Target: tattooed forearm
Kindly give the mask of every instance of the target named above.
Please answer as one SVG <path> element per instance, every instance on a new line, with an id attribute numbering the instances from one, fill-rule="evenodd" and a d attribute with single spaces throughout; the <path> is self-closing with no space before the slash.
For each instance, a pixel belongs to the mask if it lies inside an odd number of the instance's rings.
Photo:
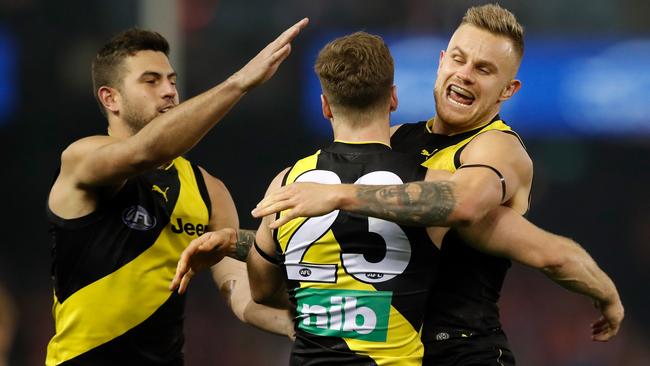
<path id="1" fill-rule="evenodd" d="M 246 261 L 249 252 L 255 240 L 256 232 L 252 230 L 238 230 L 238 236 L 237 242 L 235 246 L 235 252 L 229 255 L 229 256 L 240 261 Z"/>
<path id="2" fill-rule="evenodd" d="M 434 226 L 446 224 L 449 217 L 457 204 L 453 192 L 453 183 L 446 181 L 438 181 L 436 182 L 416 182 L 399 185 L 383 186 L 360 185 L 357 190 L 357 205 L 349 210 L 356 213 L 388 220 L 407 225 L 420 226 Z"/>

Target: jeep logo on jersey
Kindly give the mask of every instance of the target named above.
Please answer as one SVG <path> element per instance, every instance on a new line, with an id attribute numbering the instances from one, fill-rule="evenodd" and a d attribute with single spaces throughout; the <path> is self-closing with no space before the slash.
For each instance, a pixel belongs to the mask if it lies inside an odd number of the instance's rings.
<path id="1" fill-rule="evenodd" d="M 123 211 L 122 218 L 125 225 L 132 229 L 143 231 L 149 230 L 156 225 L 156 218 L 148 213 L 148 211 L 143 207 L 138 205 L 130 207 Z"/>
<path id="2" fill-rule="evenodd" d="M 177 218 L 175 226 L 173 222 L 171 225 L 171 229 L 173 233 L 179 234 L 184 232 L 188 235 L 192 236 L 193 235 L 199 236 L 203 234 L 206 229 L 206 225 L 189 223 L 191 222 L 184 223 L 181 218 Z"/>
<path id="3" fill-rule="evenodd" d="M 298 327 L 307 332 L 318 335 L 357 339 L 374 342 L 385 342 L 387 338 L 387 331 L 391 308 L 392 292 L 388 291 L 333 290 L 325 289 L 301 288 L 296 290 L 297 309 L 299 322 Z"/>

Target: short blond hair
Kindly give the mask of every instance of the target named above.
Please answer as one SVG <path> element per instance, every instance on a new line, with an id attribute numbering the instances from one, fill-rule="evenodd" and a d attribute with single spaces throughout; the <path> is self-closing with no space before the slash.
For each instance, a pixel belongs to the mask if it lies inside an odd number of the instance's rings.
<path id="1" fill-rule="evenodd" d="M 511 40 L 514 46 L 516 52 L 520 60 L 523 56 L 524 48 L 524 28 L 517 20 L 513 13 L 508 10 L 503 8 L 497 4 L 486 4 L 469 8 L 462 19 L 461 24 L 469 24 L 481 29 L 486 30 L 494 34 L 504 36 Z"/>

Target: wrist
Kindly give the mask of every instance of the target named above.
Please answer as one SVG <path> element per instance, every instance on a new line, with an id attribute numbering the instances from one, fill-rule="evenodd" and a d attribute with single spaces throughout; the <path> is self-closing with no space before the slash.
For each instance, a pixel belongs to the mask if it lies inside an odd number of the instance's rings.
<path id="1" fill-rule="evenodd" d="M 225 88 L 229 88 L 239 93 L 244 94 L 251 88 L 250 83 L 247 82 L 240 70 L 232 75 L 223 83 Z"/>
<path id="2" fill-rule="evenodd" d="M 342 184 L 335 189 L 334 202 L 336 208 L 342 210 L 350 210 L 354 205 L 356 201 L 356 186 L 353 184 Z"/>

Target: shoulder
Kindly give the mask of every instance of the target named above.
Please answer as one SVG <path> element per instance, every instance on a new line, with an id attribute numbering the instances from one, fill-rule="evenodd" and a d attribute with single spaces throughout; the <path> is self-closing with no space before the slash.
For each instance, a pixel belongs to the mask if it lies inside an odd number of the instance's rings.
<path id="1" fill-rule="evenodd" d="M 461 156 L 461 163 L 464 164 L 478 163 L 497 164 L 497 165 L 506 164 L 515 168 L 522 173 L 532 170 L 532 161 L 517 135 L 513 134 L 508 131 L 490 130 L 479 134 L 468 143 Z"/>
<path id="2" fill-rule="evenodd" d="M 282 186 L 285 177 L 288 173 L 291 168 L 292 167 L 287 167 L 277 174 L 271 182 L 267 190 L 266 195 L 278 189 Z"/>
<path id="3" fill-rule="evenodd" d="M 197 165 L 198 168 L 203 178 L 205 183 L 208 190 L 208 191 L 215 190 L 228 190 L 223 182 L 223 181 L 209 173 L 207 170 L 202 167 Z"/>
<path id="4" fill-rule="evenodd" d="M 61 155 L 61 160 L 62 164 L 69 163 L 73 163 L 81 159 L 91 153 L 95 150 L 120 140 L 111 136 L 101 135 L 97 135 L 95 136 L 89 136 L 78 140 L 69 145 L 66 149 L 64 149 Z"/>
<path id="5" fill-rule="evenodd" d="M 97 135 L 95 136 L 89 136 L 78 140 L 72 143 L 63 150 L 60 156 L 60 166 L 59 173 L 56 179 L 56 184 L 68 184 L 80 188 L 89 188 L 80 184 L 80 178 L 84 173 L 84 169 L 93 168 L 84 162 L 96 151 L 120 140 L 114 137 L 103 135 Z"/>
<path id="6" fill-rule="evenodd" d="M 216 177 L 209 173 L 202 167 L 197 165 L 198 168 L 203 178 L 212 206 L 219 205 L 223 208 L 226 203 L 234 205 L 231 195 L 228 189 L 222 180 Z"/>
<path id="7" fill-rule="evenodd" d="M 218 178 L 210 174 L 202 167 L 197 165 L 198 168 L 203 178 L 208 194 L 211 208 L 210 213 L 210 230 L 217 230 L 225 227 L 236 228 L 239 226 L 237 211 L 231 195 L 225 184 Z"/>
<path id="8" fill-rule="evenodd" d="M 528 155 L 520 139 L 517 134 L 512 132 L 509 130 L 487 130 L 489 131 L 482 132 L 475 136 L 468 144 L 466 150 L 480 151 L 484 153 L 488 151 L 503 152 L 514 152 L 518 151 L 523 153 L 523 155 L 528 156 Z"/>

